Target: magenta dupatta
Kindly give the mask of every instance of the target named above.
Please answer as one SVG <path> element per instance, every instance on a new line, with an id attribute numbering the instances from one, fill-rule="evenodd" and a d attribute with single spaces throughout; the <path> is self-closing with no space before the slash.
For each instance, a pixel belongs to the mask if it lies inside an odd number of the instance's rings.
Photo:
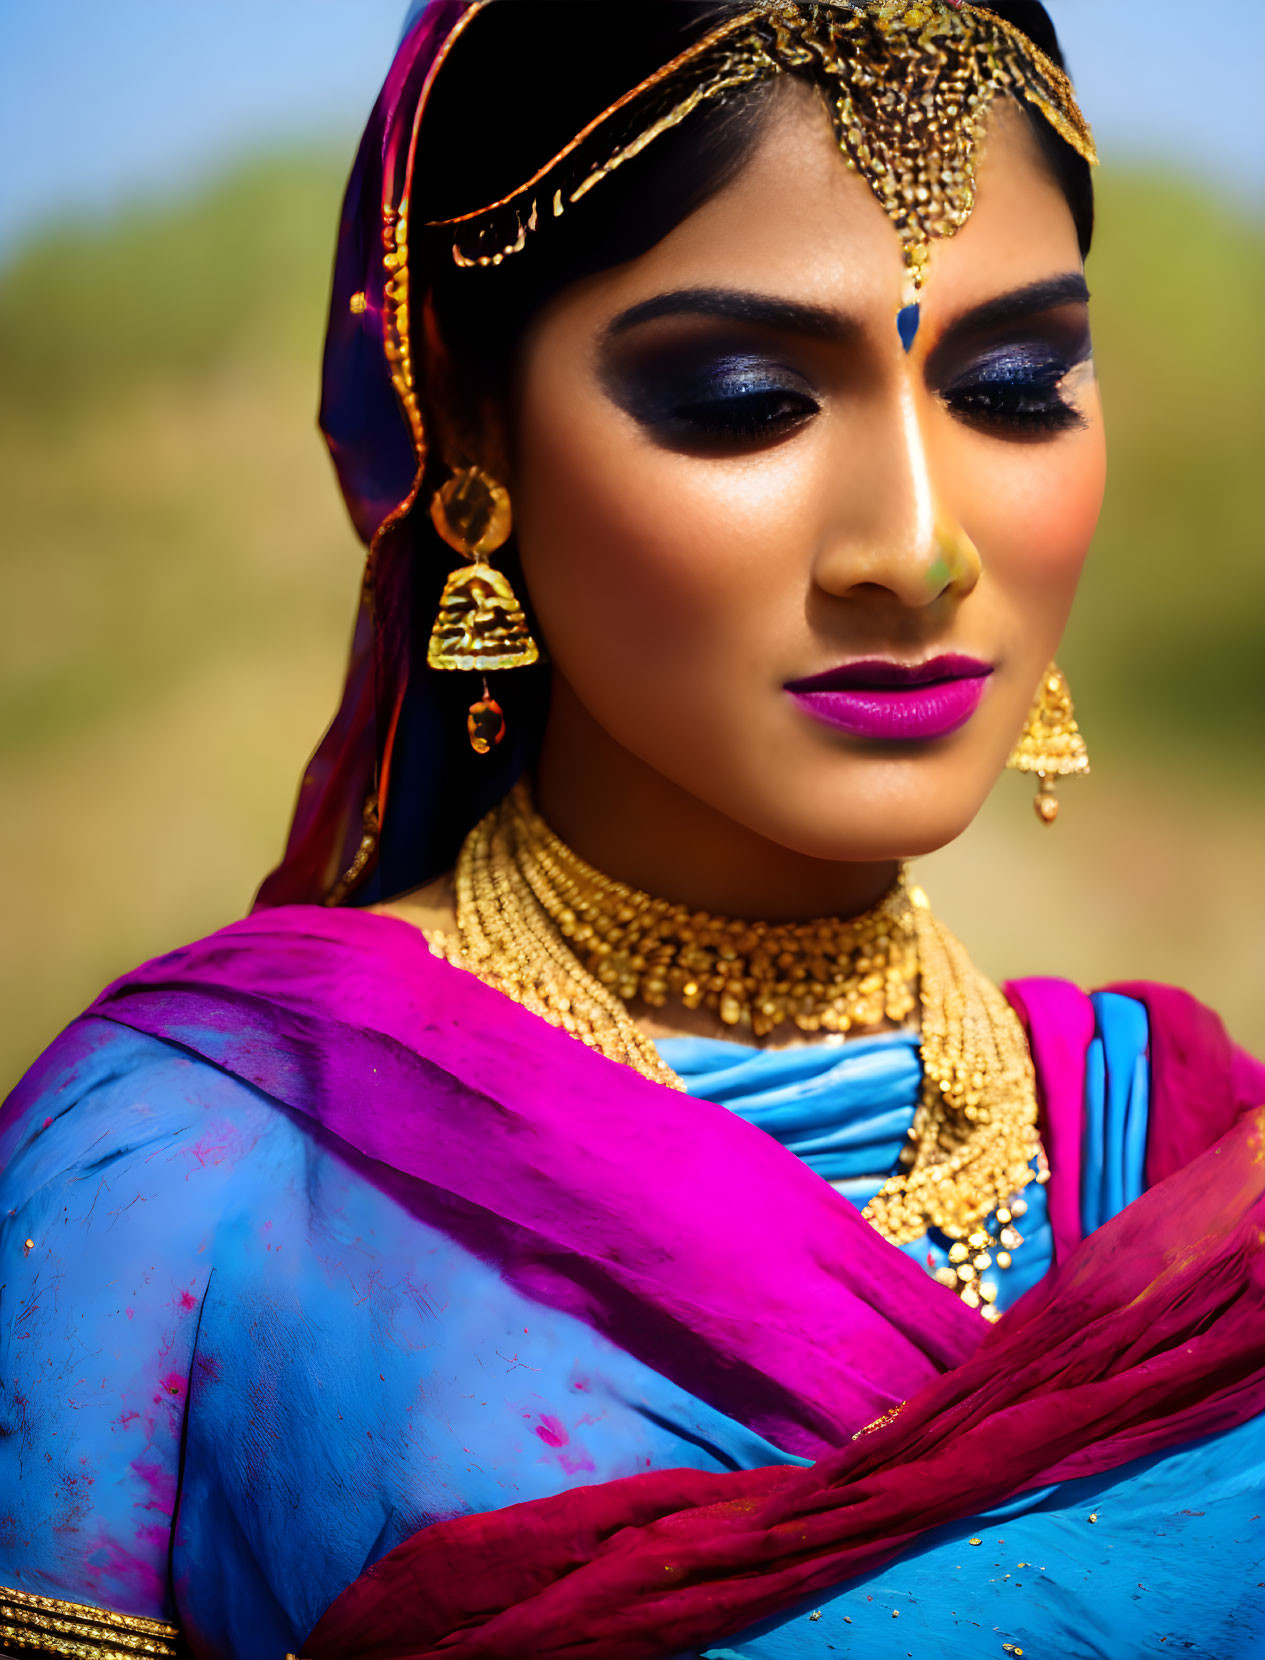
<path id="1" fill-rule="evenodd" d="M 1060 1265 L 993 1329 L 864 1224 L 852 1207 L 772 1139 L 724 1110 L 650 1083 L 592 1052 L 432 954 L 409 924 L 362 913 L 292 906 L 259 914 L 144 967 L 110 987 L 89 1012 L 179 1044 L 261 1089 L 368 1157 L 425 1185 L 453 1233 L 539 1302 L 576 1314 L 642 1360 L 815 1465 L 728 1473 L 661 1471 L 430 1527 L 391 1552 L 334 1603 L 304 1648 L 311 1660 L 438 1655 L 651 1657 L 702 1645 L 889 1559 L 922 1530 L 984 1509 L 1023 1489 L 1114 1468 L 1137 1456 L 1244 1421 L 1260 1408 L 1265 1385 L 1261 1236 L 1265 1220 L 1265 1114 L 1240 1110 L 1265 1098 L 1265 1072 L 1235 1054 L 1216 1018 L 1179 992 L 1132 986 L 1150 1005 L 1155 1036 L 1149 1166 L 1159 1185 L 1083 1244 L 1075 1224 L 1081 1079 L 1093 1021 L 1084 995 L 1058 981 L 1028 981 L 1010 990 L 1029 1027 L 1042 1090 Z M 909 1404 L 879 1430 L 851 1438 L 903 1400 Z"/>

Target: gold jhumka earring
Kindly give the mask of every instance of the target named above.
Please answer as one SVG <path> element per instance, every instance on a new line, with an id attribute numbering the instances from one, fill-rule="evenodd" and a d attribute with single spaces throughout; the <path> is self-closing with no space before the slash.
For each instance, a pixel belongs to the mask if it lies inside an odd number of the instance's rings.
<path id="1" fill-rule="evenodd" d="M 474 671 L 482 675 L 482 695 L 468 708 L 467 729 L 472 750 L 487 755 L 505 736 L 505 713 L 488 688 L 487 671 L 531 666 L 540 655 L 515 592 L 506 576 L 487 563 L 487 557 L 506 543 L 512 527 L 509 493 L 479 467 L 460 468 L 436 493 L 430 507 L 432 521 L 441 538 L 471 562 L 448 574 L 426 652 L 429 667 L 439 670 Z"/>
<path id="2" fill-rule="evenodd" d="M 1059 804 L 1054 792 L 1057 778 L 1090 772 L 1086 745 L 1075 717 L 1073 703 L 1066 678 L 1056 665 L 1051 664 L 1043 676 L 1032 707 L 1018 741 L 1006 764 L 1009 769 L 1036 775 L 1038 785 L 1033 806 L 1042 824 L 1052 824 L 1058 816 Z"/>

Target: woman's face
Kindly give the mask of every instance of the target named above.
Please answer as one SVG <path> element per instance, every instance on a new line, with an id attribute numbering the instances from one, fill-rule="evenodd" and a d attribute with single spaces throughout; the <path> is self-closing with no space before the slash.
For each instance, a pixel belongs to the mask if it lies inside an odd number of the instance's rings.
<path id="1" fill-rule="evenodd" d="M 649 779 L 782 849 L 820 861 L 873 861 L 931 851 L 964 830 L 1000 772 L 1062 633 L 1101 503 L 1105 456 L 1077 239 L 1070 213 L 1024 117 L 1001 99 L 980 161 L 976 212 L 954 239 L 934 244 L 917 339 L 908 354 L 897 333 L 904 269 L 896 233 L 866 184 L 844 166 L 817 97 L 797 82 L 779 87 L 760 142 L 740 175 L 642 258 L 569 287 L 537 317 L 523 347 L 510 484 L 524 573 L 556 679 L 547 749 L 617 793 Z"/>

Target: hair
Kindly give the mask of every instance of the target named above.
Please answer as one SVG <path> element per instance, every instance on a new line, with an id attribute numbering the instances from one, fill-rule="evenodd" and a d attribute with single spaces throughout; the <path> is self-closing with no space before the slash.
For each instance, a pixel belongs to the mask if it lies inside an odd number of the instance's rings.
<path id="1" fill-rule="evenodd" d="M 451 256 L 451 232 L 424 229 L 427 222 L 473 211 L 510 193 L 602 110 L 697 39 L 746 6 L 726 0 L 499 0 L 473 18 L 437 75 L 422 122 L 419 170 L 410 192 L 413 282 L 431 295 L 430 311 L 443 349 L 443 373 L 422 375 L 432 434 L 473 434 L 488 404 L 507 405 L 524 332 L 539 309 L 573 282 L 643 255 L 736 175 L 760 139 L 771 82 L 700 108 L 561 218 L 548 220 L 521 251 L 494 268 L 458 268 Z M 365 904 L 447 868 L 470 825 L 501 798 L 519 771 L 533 763 L 547 716 L 550 679 L 546 663 L 491 679 L 508 712 L 509 739 L 489 756 L 474 758 L 464 740 L 467 676 L 425 674 L 423 655 L 451 554 L 420 510 L 407 523 L 413 544 L 411 633 L 415 667 L 396 742 L 392 805 L 383 829 L 377 869 L 353 900 Z M 1093 201 L 1089 167 L 1026 101 L 1023 108 L 1068 202 L 1085 253 L 1093 231 Z M 1018 28 L 1062 67 L 1063 59 L 1053 25 L 1038 0 L 1000 0 L 987 8 Z M 435 442 L 422 486 L 423 502 L 444 481 L 450 459 Z M 496 557 L 526 604 L 529 599 L 512 537 Z M 416 780 L 443 777 L 444 810 L 417 795 Z M 428 354 L 418 339 L 413 361 L 424 365 Z"/>

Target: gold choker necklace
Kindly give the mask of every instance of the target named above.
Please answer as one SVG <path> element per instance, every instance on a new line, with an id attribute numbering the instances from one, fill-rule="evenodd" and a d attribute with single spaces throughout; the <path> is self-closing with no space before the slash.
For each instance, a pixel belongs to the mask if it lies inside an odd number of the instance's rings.
<path id="1" fill-rule="evenodd" d="M 656 898 L 603 875 L 568 848 L 520 796 L 514 818 L 516 862 L 534 898 L 590 974 L 627 1004 L 639 1001 L 656 1010 L 675 1001 L 688 1010 L 708 1009 L 725 1024 L 764 1038 L 789 1022 L 802 1031 L 839 1033 L 905 1019 L 916 1006 L 918 967 L 912 907 L 903 874 L 873 909 L 856 918 L 770 924 L 714 916 Z"/>
<path id="2" fill-rule="evenodd" d="M 990 1286 L 978 1276 L 1021 1242 L 1012 1222 L 1026 1207 L 1015 1198 L 1034 1177 L 1032 1159 L 1041 1161 L 1034 1074 L 1022 1027 L 1002 992 L 975 969 L 961 945 L 932 915 L 924 895 L 901 876 L 876 907 L 859 918 L 772 925 L 711 917 L 652 897 L 602 875 L 571 851 L 537 815 L 521 782 L 465 839 L 456 867 L 457 935 L 429 933 L 432 949 L 590 1047 L 668 1087 L 683 1087 L 629 1013 L 628 1001 L 712 1008 L 726 1024 L 761 1037 L 781 1025 L 839 1034 L 903 1020 L 921 1005 L 923 1089 L 898 1172 L 862 1212 L 883 1237 L 902 1245 L 937 1229 L 953 1242 L 950 1267 L 939 1272 L 969 1304 L 990 1313 Z"/>

